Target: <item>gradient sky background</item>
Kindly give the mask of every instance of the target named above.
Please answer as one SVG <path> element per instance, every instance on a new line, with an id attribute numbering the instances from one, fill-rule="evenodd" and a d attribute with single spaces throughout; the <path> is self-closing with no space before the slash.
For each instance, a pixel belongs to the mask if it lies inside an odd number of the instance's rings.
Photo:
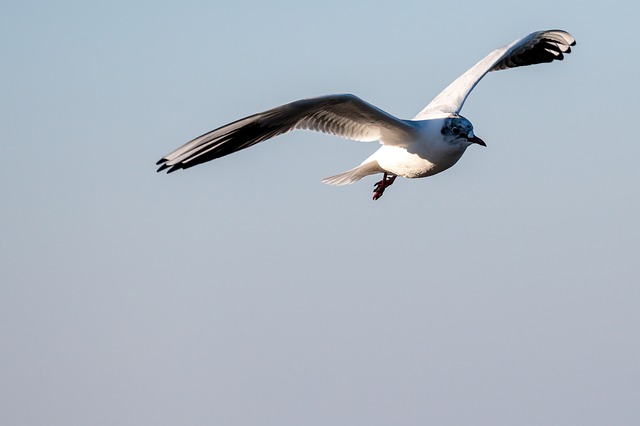
<path id="1" fill-rule="evenodd" d="M 503 1 L 409 2 L 295 1 L 257 2 L 4 2 L 0 19 L 0 128 L 4 161 L 1 170 L 0 425 L 640 425 L 640 155 L 637 2 L 538 1 L 530 4 Z M 471 147 L 455 168 L 433 178 L 397 181 L 379 202 L 372 202 L 373 176 L 342 189 L 321 184 L 319 179 L 355 166 L 378 147 L 305 131 L 292 133 L 221 160 L 171 175 L 156 174 L 154 162 L 193 137 L 233 120 L 292 100 L 332 93 L 351 92 L 399 117 L 412 118 L 445 86 L 489 52 L 533 30 L 566 28 L 579 42 L 565 62 L 492 73 L 474 90 L 463 111 L 489 148 Z"/>

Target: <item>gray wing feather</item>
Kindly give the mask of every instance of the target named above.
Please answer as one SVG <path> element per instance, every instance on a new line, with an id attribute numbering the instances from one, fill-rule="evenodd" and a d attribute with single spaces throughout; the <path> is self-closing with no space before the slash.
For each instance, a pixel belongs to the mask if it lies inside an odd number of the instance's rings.
<path id="1" fill-rule="evenodd" d="M 236 121 L 204 134 L 183 145 L 165 156 L 156 163 L 161 166 L 158 171 L 168 169 L 169 172 L 194 166 L 238 151 L 279 135 L 298 129 L 307 129 L 339 136 L 358 141 L 380 141 L 387 144 L 401 144 L 416 131 L 411 121 L 399 119 L 368 103 L 353 95 L 343 94 L 301 100 L 280 106 Z"/>
<path id="2" fill-rule="evenodd" d="M 463 74 L 446 88 L 413 119 L 418 120 L 446 116 L 450 114 L 458 114 L 471 91 L 488 72 L 561 60 L 571 51 L 570 47 L 576 44 L 575 39 L 567 32 L 560 30 L 537 31 L 528 35 L 492 52 Z"/>

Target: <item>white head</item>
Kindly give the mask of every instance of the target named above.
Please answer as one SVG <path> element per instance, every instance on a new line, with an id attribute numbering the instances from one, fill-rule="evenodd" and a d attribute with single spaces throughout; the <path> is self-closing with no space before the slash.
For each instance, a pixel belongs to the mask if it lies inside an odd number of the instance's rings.
<path id="1" fill-rule="evenodd" d="M 473 130 L 473 126 L 470 121 L 463 117 L 458 115 L 454 115 L 446 119 L 442 128 L 441 131 L 445 141 L 453 145 L 461 145 L 465 148 L 474 143 L 481 145 L 486 147 L 485 141 L 475 136 Z"/>

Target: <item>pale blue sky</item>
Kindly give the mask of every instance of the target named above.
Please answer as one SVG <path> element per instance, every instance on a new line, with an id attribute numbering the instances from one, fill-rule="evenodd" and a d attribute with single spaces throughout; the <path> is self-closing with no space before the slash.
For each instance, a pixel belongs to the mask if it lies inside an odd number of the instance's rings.
<path id="1" fill-rule="evenodd" d="M 2 243 L 0 247 L 0 425 L 636 425 L 640 423 L 640 224 L 640 145 L 637 126 L 640 64 L 634 34 L 640 10 L 633 0 L 593 6 L 581 1 L 523 3 L 467 0 L 455 2 L 268 2 L 4 2 L 0 19 L 0 126 L 4 163 L 0 173 Z M 374 177 L 343 188 L 322 185 L 319 179 L 357 165 L 378 147 L 307 132 L 289 134 L 229 157 L 169 176 L 155 173 L 155 161 L 190 138 L 241 117 L 299 98 L 349 91 L 399 117 L 411 118 L 450 82 L 487 53 L 536 29 L 565 28 L 579 43 L 565 62 L 493 73 L 481 82 L 462 109 L 489 148 L 471 147 L 455 168 L 433 178 L 397 181 L 379 202 L 371 202 Z"/>

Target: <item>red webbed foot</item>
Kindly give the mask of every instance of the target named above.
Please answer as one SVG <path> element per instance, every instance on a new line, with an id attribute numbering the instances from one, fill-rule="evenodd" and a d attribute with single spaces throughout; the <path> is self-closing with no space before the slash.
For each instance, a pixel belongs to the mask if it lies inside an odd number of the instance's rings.
<path id="1" fill-rule="evenodd" d="M 386 188 L 392 184 L 395 180 L 397 176 L 395 175 L 390 175 L 386 172 L 385 172 L 382 180 L 376 183 L 374 190 L 373 200 L 377 200 L 381 198 Z"/>

